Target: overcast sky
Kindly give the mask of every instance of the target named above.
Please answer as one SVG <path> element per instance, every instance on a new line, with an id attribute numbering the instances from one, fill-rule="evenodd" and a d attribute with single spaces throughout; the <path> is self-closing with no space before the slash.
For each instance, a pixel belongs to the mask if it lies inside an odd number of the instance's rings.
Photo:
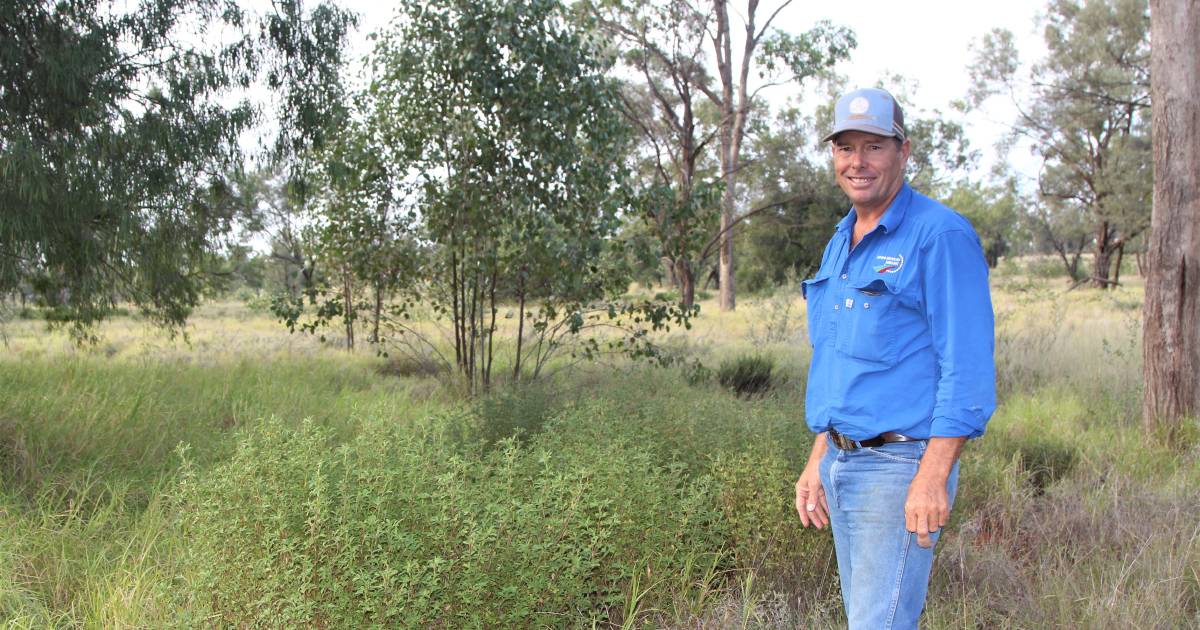
<path id="1" fill-rule="evenodd" d="M 849 78 L 849 87 L 867 87 L 895 74 L 905 77 L 916 89 L 911 90 L 911 106 L 924 110 L 940 110 L 950 116 L 959 116 L 950 110 L 951 101 L 965 97 L 969 82 L 967 65 L 974 59 L 969 47 L 991 29 L 999 27 L 1012 30 L 1023 61 L 1038 59 L 1044 50 L 1036 19 L 1049 0 L 1008 0 L 1001 2 L 964 2 L 960 0 L 869 0 L 816 2 L 801 0 L 792 2 L 772 24 L 793 33 L 801 33 L 823 19 L 854 29 L 858 44 L 849 61 L 839 65 L 839 72 Z M 995 161 L 994 143 L 1004 132 L 1014 113 L 996 98 L 984 110 L 963 119 L 972 146 L 981 151 L 980 177 Z M 396 6 L 391 2 L 364 0 L 334 0 L 360 14 L 360 28 L 353 47 L 355 56 L 365 55 L 371 48 L 365 34 L 387 27 Z M 1017 149 L 1008 158 L 1015 169 L 1031 177 L 1036 173 L 1037 164 L 1026 151 Z M 797 91 L 778 86 L 769 97 L 774 102 L 784 102 Z M 778 2 L 765 0 L 759 9 L 760 21 L 778 6 Z M 745 3 L 734 1 L 730 11 Z"/>

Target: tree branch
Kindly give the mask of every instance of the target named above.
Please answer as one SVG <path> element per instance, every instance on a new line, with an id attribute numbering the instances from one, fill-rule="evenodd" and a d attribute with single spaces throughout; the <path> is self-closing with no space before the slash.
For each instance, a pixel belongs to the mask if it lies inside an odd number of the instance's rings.
<path id="1" fill-rule="evenodd" d="M 800 200 L 803 197 L 797 196 L 792 196 L 781 200 L 755 208 L 736 218 L 723 230 L 718 231 L 701 251 L 697 266 L 701 266 L 706 259 L 713 253 L 712 249 L 720 240 L 722 235 L 730 231 L 742 221 L 764 211 L 782 206 L 792 202 Z"/>

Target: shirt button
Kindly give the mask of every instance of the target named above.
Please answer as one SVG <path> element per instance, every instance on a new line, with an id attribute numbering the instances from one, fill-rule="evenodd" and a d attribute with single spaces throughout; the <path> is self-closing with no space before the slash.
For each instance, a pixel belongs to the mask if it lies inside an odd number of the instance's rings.
<path id="1" fill-rule="evenodd" d="M 848 274 L 842 274 L 841 277 L 841 279 L 845 280 L 848 279 Z"/>
<path id="2" fill-rule="evenodd" d="M 835 304 L 833 308 L 834 308 L 835 312 L 837 310 L 839 310 L 840 306 L 841 305 Z"/>
<path id="3" fill-rule="evenodd" d="M 870 308 L 870 304 L 868 302 L 864 302 L 863 304 L 863 308 L 865 309 L 869 309 Z"/>

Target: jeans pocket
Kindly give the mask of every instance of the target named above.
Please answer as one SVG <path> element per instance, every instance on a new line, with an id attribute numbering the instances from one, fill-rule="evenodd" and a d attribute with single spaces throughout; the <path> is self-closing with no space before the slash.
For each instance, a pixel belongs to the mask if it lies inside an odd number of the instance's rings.
<path id="1" fill-rule="evenodd" d="M 895 461 L 918 465 L 925 451 L 926 440 L 906 442 L 889 442 L 877 447 L 866 447 L 862 450 L 873 455 Z"/>

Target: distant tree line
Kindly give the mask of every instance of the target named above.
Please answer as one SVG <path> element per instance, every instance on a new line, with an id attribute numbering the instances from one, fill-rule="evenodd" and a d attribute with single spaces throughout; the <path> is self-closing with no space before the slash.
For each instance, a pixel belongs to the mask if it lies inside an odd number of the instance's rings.
<path id="1" fill-rule="evenodd" d="M 179 324 L 204 293 L 244 275 L 243 285 L 296 299 L 340 278 L 341 301 L 355 304 L 354 286 L 374 290 L 371 339 L 391 294 L 432 270 L 412 266 L 447 247 L 484 246 L 501 266 L 507 241 L 524 246 L 519 288 L 496 296 L 526 304 L 537 263 L 528 254 L 550 223 L 600 221 L 587 236 L 609 244 L 629 278 L 675 286 L 682 307 L 692 308 L 697 286 L 721 291 L 720 307 L 734 308 L 734 288 L 762 292 L 811 267 L 827 232 L 846 210 L 816 139 L 828 119 L 827 103 L 805 117 L 803 102 L 772 109 L 762 95 L 775 84 L 818 85 L 831 95 L 845 85 L 834 70 L 855 48 L 853 32 L 824 22 L 797 36 L 772 24 L 786 3 L 731 9 L 727 1 L 528 2 L 470 7 L 461 2 L 402 3 L 369 58 L 368 89 L 350 93 L 342 50 L 354 18 L 334 6 L 281 2 L 263 17 L 214 0 L 164 0 L 123 11 L 103 0 L 11 3 L 4 8 L 3 136 L 0 190 L 7 210 L 0 241 L 0 291 L 36 299 L 86 326 L 122 300 L 133 302 L 164 323 Z M 1118 283 L 1121 258 L 1128 248 L 1140 254 L 1149 222 L 1149 17 L 1144 1 L 1055 1 L 1044 16 L 1048 57 L 1024 71 L 1010 34 L 995 30 L 978 45 L 972 92 L 959 108 L 985 107 L 989 99 L 1007 93 L 1019 108 L 1012 135 L 1035 149 L 1045 165 L 1032 192 L 1004 171 L 986 183 L 965 178 L 977 155 L 952 113 L 910 111 L 913 182 L 970 216 L 984 240 L 990 264 L 1011 253 L 1052 252 L 1068 274 L 1102 287 Z M 278 121 L 278 136 L 249 169 L 238 136 L 266 118 Z M 433 210 L 445 204 L 455 209 L 444 244 L 431 241 Z M 254 84 L 278 94 L 270 109 L 235 97 Z M 473 298 L 462 294 L 463 267 L 447 276 L 469 311 Z M 480 36 L 476 40 L 448 39 L 436 29 L 451 26 Z M 588 80 L 597 81 L 586 112 L 574 107 Z M 523 206 L 506 229 L 498 227 L 502 208 Z M 907 100 L 905 80 L 890 76 L 885 85 Z M 502 230 L 480 240 L 467 235 L 484 228 Z M 1081 272 L 1082 254 L 1090 248 L 1093 269 Z M 450 266 L 476 264 L 461 250 Z M 423 67 L 404 56 L 411 49 L 425 55 Z M 600 262 L 600 249 L 573 253 Z M 511 21 L 521 40 L 499 33 Z M 568 209 L 575 204 L 599 210 L 603 216 Z"/>
<path id="2" fill-rule="evenodd" d="M 381 348 L 387 338 L 461 374 L 476 388 L 490 385 L 502 320 L 514 320 L 503 363 L 514 381 L 538 374 L 559 351 L 586 357 L 611 352 L 654 356 L 647 331 L 688 322 L 700 287 L 718 290 L 720 309 L 735 308 L 735 290 L 763 292 L 813 268 L 829 230 L 848 209 L 816 137 L 829 125 L 831 96 L 846 87 L 836 70 L 856 46 L 851 30 L 822 21 L 801 34 L 779 28 L 775 20 L 789 3 L 732 5 L 727 0 L 595 1 L 567 4 L 557 0 L 400 2 L 393 21 L 379 31 L 365 69 L 366 87 L 351 89 L 343 51 L 355 18 L 333 4 L 280 0 L 261 16 L 218 0 L 156 0 L 132 6 L 107 0 L 8 2 L 0 9 L 0 293 L 45 305 L 82 332 L 128 301 L 162 324 L 179 327 L 204 294 L 236 287 L 266 295 L 287 325 L 315 332 L 336 325 L 350 347 L 360 335 Z M 1152 197 L 1150 12 L 1144 0 L 1051 0 L 1042 19 L 1047 55 L 1030 66 L 1022 63 L 1010 32 L 992 31 L 977 45 L 971 92 L 945 112 L 907 108 L 914 149 L 908 178 L 971 218 L 991 265 L 1018 253 L 1052 253 L 1072 278 L 1100 288 L 1115 286 L 1127 251 L 1144 263 Z M 1018 110 L 1007 145 L 1031 148 L 1042 166 L 1032 187 L 1001 165 L 986 181 L 967 177 L 978 158 L 955 114 L 986 107 L 994 98 L 1008 98 Z M 417 304 L 448 323 L 453 355 L 409 322 Z M 772 108 L 763 91 L 784 84 L 822 94 L 820 106 L 798 102 Z M 672 300 L 638 300 L 624 294 L 632 281 L 673 286 Z M 245 155 L 242 137 L 266 121 L 276 135 L 255 155 Z M 901 76 L 880 81 L 908 104 L 913 90 Z M 580 332 L 591 328 L 619 330 L 607 348 Z M 266 104 L 248 100 L 254 86 L 271 95 Z"/>

